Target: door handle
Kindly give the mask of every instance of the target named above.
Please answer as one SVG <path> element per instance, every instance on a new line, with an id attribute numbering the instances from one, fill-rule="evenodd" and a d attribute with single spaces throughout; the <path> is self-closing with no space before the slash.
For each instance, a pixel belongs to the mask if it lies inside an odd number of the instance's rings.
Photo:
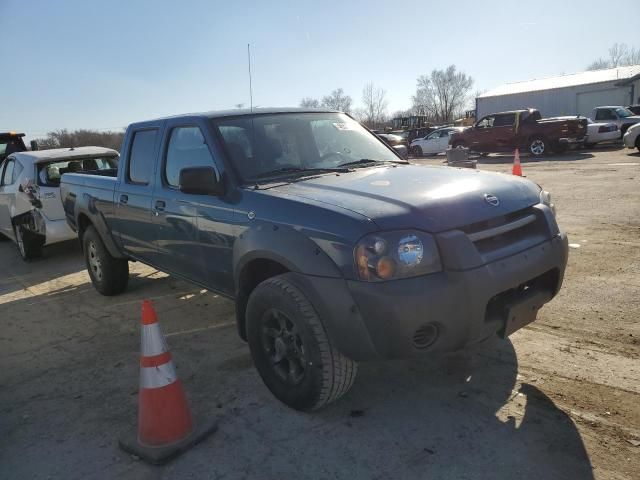
<path id="1" fill-rule="evenodd" d="M 155 210 L 158 211 L 164 211 L 166 204 L 165 202 L 161 200 L 157 200 L 155 203 Z"/>
<path id="2" fill-rule="evenodd" d="M 122 204 L 127 204 L 128 202 L 128 195 L 122 194 L 119 198 L 119 202 Z"/>

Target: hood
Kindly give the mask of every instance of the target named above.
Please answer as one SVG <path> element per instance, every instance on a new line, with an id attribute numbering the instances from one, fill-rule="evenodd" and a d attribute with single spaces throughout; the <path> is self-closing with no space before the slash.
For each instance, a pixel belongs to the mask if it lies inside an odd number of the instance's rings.
<path id="1" fill-rule="evenodd" d="M 532 182 L 515 176 L 459 168 L 411 165 L 398 165 L 372 168 L 363 168 L 347 174 L 328 175 L 273 187 L 269 192 L 294 196 L 336 206 L 359 213 L 374 221 L 380 229 L 416 228 L 429 232 L 439 232 L 481 221 L 516 211 L 539 203 L 539 187 Z M 499 199 L 499 205 L 493 207 L 485 199 L 485 194 L 493 195 Z"/>

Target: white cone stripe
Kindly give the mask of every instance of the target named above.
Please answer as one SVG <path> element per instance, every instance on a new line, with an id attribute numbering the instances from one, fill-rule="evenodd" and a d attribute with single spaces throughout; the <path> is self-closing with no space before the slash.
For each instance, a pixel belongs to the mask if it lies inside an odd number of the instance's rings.
<path id="1" fill-rule="evenodd" d="M 168 349 L 158 323 L 153 323 L 155 324 L 142 325 L 141 338 L 141 356 L 154 356 L 166 352 Z"/>
<path id="2" fill-rule="evenodd" d="M 171 384 L 177 380 L 177 376 L 173 362 L 171 361 L 156 367 L 141 367 L 140 374 L 140 388 L 150 389 L 155 388 L 161 388 Z"/>

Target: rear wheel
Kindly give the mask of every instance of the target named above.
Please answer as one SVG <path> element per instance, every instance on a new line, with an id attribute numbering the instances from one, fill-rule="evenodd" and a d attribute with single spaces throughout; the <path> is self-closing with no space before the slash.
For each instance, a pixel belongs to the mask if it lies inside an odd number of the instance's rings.
<path id="1" fill-rule="evenodd" d="M 284 274 L 267 279 L 256 287 L 249 298 L 246 312 L 248 341 L 254 363 L 266 386 L 280 401 L 297 410 L 308 411 L 316 410 L 338 399 L 348 391 L 354 382 L 357 371 L 357 364 L 337 351 L 328 337 L 321 319 L 303 292 L 290 281 L 290 274 Z"/>
<path id="2" fill-rule="evenodd" d="M 639 152 L 640 152 L 640 135 L 636 138 L 635 145 Z"/>
<path id="3" fill-rule="evenodd" d="M 412 148 L 412 152 L 415 157 L 421 157 L 423 156 L 423 152 L 422 148 L 418 145 L 419 146 L 415 146 Z"/>
<path id="4" fill-rule="evenodd" d="M 456 141 L 452 144 L 452 148 L 461 148 L 466 146 L 464 141 Z"/>
<path id="5" fill-rule="evenodd" d="M 90 225 L 84 233 L 82 240 L 86 264 L 88 272 L 95 289 L 103 295 L 108 296 L 116 295 L 123 292 L 127 287 L 129 275 L 128 263 L 127 259 L 119 259 L 111 256 L 94 227 Z"/>
<path id="6" fill-rule="evenodd" d="M 27 261 L 42 256 L 42 249 L 44 242 L 44 238 L 40 235 L 34 233 L 25 228 L 24 226 L 18 223 L 13 226 L 16 243 L 19 253 L 23 260 Z"/>
<path id="7" fill-rule="evenodd" d="M 532 137 L 529 142 L 528 146 L 528 150 L 531 155 L 538 157 L 544 155 L 547 149 L 547 144 L 546 140 L 542 137 Z"/>

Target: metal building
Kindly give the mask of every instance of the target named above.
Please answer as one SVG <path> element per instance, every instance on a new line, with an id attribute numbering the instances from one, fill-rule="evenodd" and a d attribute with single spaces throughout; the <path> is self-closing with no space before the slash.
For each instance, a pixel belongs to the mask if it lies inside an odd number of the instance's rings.
<path id="1" fill-rule="evenodd" d="M 540 79 L 505 84 L 483 94 L 476 98 L 477 119 L 492 113 L 528 108 L 538 108 L 544 117 L 571 115 L 581 115 L 589 117 L 595 106 L 640 104 L 640 65 L 630 66 L 584 72 Z"/>

